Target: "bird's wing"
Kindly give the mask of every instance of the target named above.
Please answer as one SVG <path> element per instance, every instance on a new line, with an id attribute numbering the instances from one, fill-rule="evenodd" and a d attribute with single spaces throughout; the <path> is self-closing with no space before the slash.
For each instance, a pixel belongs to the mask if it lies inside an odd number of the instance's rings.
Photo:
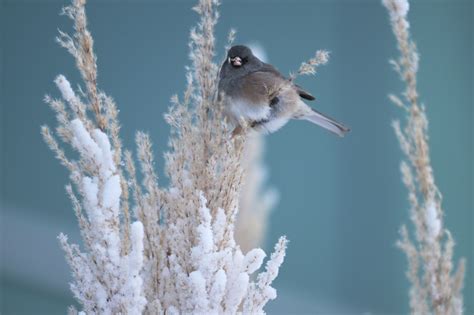
<path id="1" fill-rule="evenodd" d="M 297 92 L 300 97 L 310 101 L 315 100 L 315 97 L 298 85 L 294 84 L 294 88 L 295 87 Z"/>
<path id="2" fill-rule="evenodd" d="M 290 83 L 285 78 L 273 72 L 263 71 L 255 71 L 243 76 L 240 80 L 240 92 L 239 94 L 251 104 L 255 104 L 257 106 L 270 106 L 274 102 L 280 91 L 283 87 L 288 85 Z"/>
<path id="3" fill-rule="evenodd" d="M 275 67 L 269 64 L 265 63 L 263 65 L 260 70 L 258 71 L 271 73 L 285 80 L 287 80 Z M 301 86 L 294 84 L 293 84 L 297 92 L 300 97 L 310 101 L 315 100 L 315 97 L 308 92 L 304 90 Z"/>
<path id="4" fill-rule="evenodd" d="M 269 72 L 258 71 L 249 73 L 240 77 L 232 82 L 232 88 L 227 90 L 226 94 L 229 98 L 229 105 L 228 110 L 232 117 L 238 119 L 243 118 L 252 122 L 262 121 L 268 119 L 272 107 L 279 102 L 279 91 L 289 84 L 287 81 Z"/>

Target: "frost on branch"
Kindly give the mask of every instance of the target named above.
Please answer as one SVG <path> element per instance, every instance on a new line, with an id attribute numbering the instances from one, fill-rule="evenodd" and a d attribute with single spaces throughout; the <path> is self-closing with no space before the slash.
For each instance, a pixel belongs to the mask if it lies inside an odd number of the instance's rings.
<path id="1" fill-rule="evenodd" d="M 192 65 L 189 69 L 187 86 L 181 101 L 175 96 L 165 120 L 171 125 L 170 150 L 165 155 L 165 170 L 170 180 L 169 188 L 160 186 L 154 167 L 154 156 L 150 139 L 146 133 L 138 132 L 136 136 L 138 169 L 132 151 L 123 151 L 119 131 L 118 111 L 113 100 L 97 88 L 97 68 L 92 37 L 88 30 L 84 6 L 86 0 L 74 0 L 71 6 L 64 9 L 64 13 L 74 21 L 74 35 L 61 32 L 57 41 L 72 54 L 83 79 L 84 91 L 75 92 L 66 78 L 60 74 L 55 81 L 63 99 L 44 98 L 55 112 L 58 124 L 54 132 L 45 126 L 42 131 L 45 140 L 61 163 L 70 171 L 71 184 L 66 186 L 81 232 L 83 248 L 69 242 L 64 234 L 58 236 L 73 274 L 71 290 L 83 309 L 79 314 L 176 314 L 200 313 L 204 314 L 263 313 L 263 308 L 268 301 L 276 297 L 276 291 L 271 285 L 283 261 L 287 240 L 281 237 L 264 270 L 258 273 L 264 262 L 265 254 L 262 249 L 250 249 L 244 254 L 234 239 L 235 227 L 241 192 L 245 177 L 242 161 L 245 136 L 232 138 L 217 97 L 217 76 L 218 66 L 214 61 L 214 29 L 218 16 L 216 0 L 200 0 L 194 9 L 201 16 L 198 25 L 191 30 L 190 55 Z M 74 158 L 68 157 L 58 141 L 57 136 L 77 152 Z M 137 181 L 137 171 L 141 173 L 141 181 Z M 131 224 L 130 211 L 136 220 Z M 70 314 L 78 313 L 71 307 Z"/>
<path id="2" fill-rule="evenodd" d="M 108 138 L 100 129 L 95 129 L 89 132 L 80 119 L 76 118 L 69 123 L 69 129 L 71 133 L 72 146 L 79 152 L 80 159 L 77 163 L 85 167 L 78 167 L 78 173 L 71 174 L 79 192 L 82 198 L 82 207 L 69 186 L 68 191 L 77 207 L 76 214 L 80 217 L 81 225 L 81 230 L 87 250 L 81 253 L 78 246 L 68 244 L 66 235 L 60 234 L 59 239 L 61 244 L 66 253 L 67 260 L 74 272 L 75 281 L 71 286 L 72 291 L 87 313 L 115 314 L 119 313 L 140 314 L 146 303 L 142 290 L 142 279 L 140 275 L 143 263 L 143 224 L 138 221 L 131 224 L 130 244 L 128 248 L 124 248 L 124 236 L 120 228 L 120 200 L 122 193 L 120 181 L 120 177 L 117 173 L 117 168 L 112 158 L 113 154 Z M 81 212 L 85 209 L 85 216 Z"/>

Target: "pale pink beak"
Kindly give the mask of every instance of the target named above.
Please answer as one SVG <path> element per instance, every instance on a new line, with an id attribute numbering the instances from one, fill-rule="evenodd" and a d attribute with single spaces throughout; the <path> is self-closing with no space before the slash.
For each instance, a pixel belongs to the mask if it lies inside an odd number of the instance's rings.
<path id="1" fill-rule="evenodd" d="M 230 58 L 229 57 L 229 61 L 234 67 L 238 67 L 242 66 L 242 60 L 241 58 L 237 56 L 238 57 Z"/>

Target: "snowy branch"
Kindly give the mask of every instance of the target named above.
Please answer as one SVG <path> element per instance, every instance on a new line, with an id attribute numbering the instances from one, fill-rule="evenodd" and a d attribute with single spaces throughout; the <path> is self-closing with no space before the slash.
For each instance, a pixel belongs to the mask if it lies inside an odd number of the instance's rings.
<path id="1" fill-rule="evenodd" d="M 83 241 L 83 248 L 68 242 L 67 236 L 60 234 L 59 239 L 73 274 L 72 292 L 82 307 L 81 314 L 177 314 L 181 313 L 224 314 L 250 311 L 260 313 L 267 302 L 276 297 L 276 291 L 271 285 L 284 258 L 287 241 L 283 236 L 275 246 L 275 252 L 266 263 L 265 271 L 258 272 L 264 262 L 265 254 L 260 248 L 250 249 L 244 254 L 234 239 L 236 219 L 245 175 L 242 165 L 245 136 L 232 138 L 217 97 L 217 65 L 214 61 L 214 28 L 218 19 L 217 0 L 199 0 L 195 10 L 200 16 L 199 24 L 191 31 L 190 50 L 191 66 L 187 75 L 188 81 L 182 102 L 175 96 L 165 120 L 171 125 L 170 150 L 166 155 L 165 171 L 171 181 L 169 187 L 161 187 L 154 168 L 154 155 L 150 138 L 146 133 L 138 132 L 136 136 L 138 169 L 133 155 L 129 150 L 123 153 L 119 130 L 118 111 L 113 100 L 99 89 L 97 82 L 97 68 L 92 36 L 88 30 L 84 5 L 86 0 L 73 0 L 73 4 L 62 11 L 74 21 L 74 35 L 60 32 L 58 42 L 71 53 L 82 76 L 85 92 L 75 92 L 63 74 L 58 76 L 55 81 L 63 100 L 57 100 L 47 96 L 46 101 L 56 113 L 58 125 L 54 132 L 44 125 L 42 132 L 45 140 L 60 161 L 70 172 L 71 185 L 66 188 L 79 224 Z M 57 136 L 76 151 L 76 156 L 68 157 L 58 141 Z M 260 207 L 260 204 L 246 203 L 245 208 Z M 142 183 L 137 180 L 137 168 L 141 173 Z M 71 307 L 69 314 L 79 313 Z M 131 213 L 137 219 L 131 224 Z"/>

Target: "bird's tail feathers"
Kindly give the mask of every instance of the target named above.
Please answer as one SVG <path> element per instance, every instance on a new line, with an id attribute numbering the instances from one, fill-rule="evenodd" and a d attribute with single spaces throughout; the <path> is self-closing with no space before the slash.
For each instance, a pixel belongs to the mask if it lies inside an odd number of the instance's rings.
<path id="1" fill-rule="evenodd" d="M 322 127 L 335 134 L 341 137 L 343 137 L 346 133 L 350 131 L 350 129 L 342 124 L 331 118 L 311 108 L 310 107 L 310 111 L 301 116 L 301 119 L 307 120 Z"/>

